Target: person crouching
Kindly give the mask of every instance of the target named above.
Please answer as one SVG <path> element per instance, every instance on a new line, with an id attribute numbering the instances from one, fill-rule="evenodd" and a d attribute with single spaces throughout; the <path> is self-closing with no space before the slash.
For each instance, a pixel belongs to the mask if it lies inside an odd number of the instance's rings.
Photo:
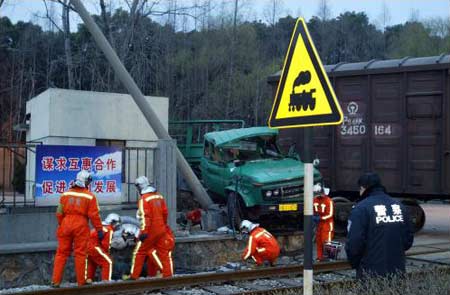
<path id="1" fill-rule="evenodd" d="M 243 220 L 240 226 L 240 230 L 244 233 L 248 233 L 249 235 L 248 245 L 242 254 L 242 258 L 244 261 L 250 258 L 254 260 L 257 266 L 262 265 L 265 261 L 269 262 L 271 266 L 274 266 L 276 261 L 278 258 L 280 253 L 280 249 L 278 243 L 276 239 L 273 235 L 263 228 L 258 225 L 260 224 L 255 224 L 247 220 Z"/>
<path id="2" fill-rule="evenodd" d="M 94 279 L 96 270 L 98 266 L 101 268 L 101 281 L 110 281 L 112 276 L 113 267 L 113 263 L 112 258 L 110 255 L 110 249 L 113 232 L 119 227 L 121 223 L 121 219 L 119 215 L 115 213 L 110 213 L 102 223 L 103 225 L 104 238 L 100 241 L 97 237 L 97 232 L 92 228 L 88 245 L 87 272 L 87 276 L 86 283 L 92 283 L 93 279 Z"/>

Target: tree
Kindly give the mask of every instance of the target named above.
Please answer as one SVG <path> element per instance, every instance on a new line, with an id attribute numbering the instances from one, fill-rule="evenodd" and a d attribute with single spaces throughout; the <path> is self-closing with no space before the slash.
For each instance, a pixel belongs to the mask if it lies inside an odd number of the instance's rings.
<path id="1" fill-rule="evenodd" d="M 382 28 L 383 36 L 383 57 L 387 56 L 386 55 L 386 42 L 385 33 L 384 35 L 387 26 L 389 25 L 391 18 L 391 16 L 387 5 L 385 1 L 384 0 L 381 8 L 381 12 L 379 16 L 379 20 L 381 28 Z"/>
<path id="2" fill-rule="evenodd" d="M 317 10 L 317 15 L 322 21 L 326 21 L 330 19 L 331 15 L 331 11 L 330 6 L 328 0 L 320 0 L 319 3 L 318 12 Z"/>
<path id="3" fill-rule="evenodd" d="M 296 19 L 290 16 L 279 18 L 275 15 L 268 22 L 245 20 L 245 1 L 195 0 L 192 5 L 186 6 L 183 1 L 170 0 L 165 2 L 136 0 L 128 0 L 125 7 L 113 7 L 110 1 L 98 0 L 99 14 L 93 16 L 145 95 L 169 96 L 170 120 L 195 119 L 244 119 L 249 126 L 265 124 L 274 97 L 266 82 L 267 77 L 281 69 Z M 0 135 L 1 140 L 19 140 L 20 134 L 13 135 L 12 126 L 25 120 L 25 102 L 50 87 L 69 88 L 69 76 L 72 72 L 71 84 L 75 89 L 114 92 L 127 92 L 112 72 L 108 63 L 84 25 L 80 24 L 76 31 L 67 31 L 60 25 L 62 18 L 53 13 L 52 2 L 48 2 L 47 17 L 49 24 L 45 29 L 30 23 L 19 22 L 13 25 L 6 17 L 0 18 L 0 121 L 4 127 Z M 392 26 L 386 25 L 384 32 L 373 24 L 364 13 L 346 12 L 332 18 L 327 12 L 328 2 L 324 1 L 319 16 L 312 17 L 308 23 L 309 30 L 323 62 L 329 64 L 366 61 L 374 58 L 435 55 L 448 51 L 450 47 L 448 20 L 431 19 L 425 22 L 413 22 Z M 281 2 L 269 1 L 266 12 L 273 16 L 281 9 Z M 65 2 L 70 14 L 69 0 L 61 0 L 54 5 L 59 9 Z M 70 72 L 67 64 L 72 64 Z"/>

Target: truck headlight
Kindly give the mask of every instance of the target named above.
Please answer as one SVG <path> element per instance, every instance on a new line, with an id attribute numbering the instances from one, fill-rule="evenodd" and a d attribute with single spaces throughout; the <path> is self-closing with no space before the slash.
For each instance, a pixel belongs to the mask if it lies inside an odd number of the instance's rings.
<path id="1" fill-rule="evenodd" d="M 267 197 L 271 197 L 272 196 L 272 192 L 273 191 L 269 190 L 265 192 L 265 196 Z"/>
<path id="2" fill-rule="evenodd" d="M 273 189 L 273 194 L 274 196 L 278 196 L 280 194 L 280 190 L 279 189 L 275 189 L 274 191 Z"/>

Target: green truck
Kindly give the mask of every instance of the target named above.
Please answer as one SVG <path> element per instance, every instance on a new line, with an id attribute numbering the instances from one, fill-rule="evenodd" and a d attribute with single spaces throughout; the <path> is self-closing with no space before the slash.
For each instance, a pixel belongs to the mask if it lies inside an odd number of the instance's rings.
<path id="1" fill-rule="evenodd" d="M 237 226 L 242 218 L 248 218 L 252 220 L 260 220 L 264 217 L 268 216 L 271 222 L 278 218 L 282 219 L 286 217 L 298 224 L 302 215 L 304 165 L 296 154 L 283 155 L 277 144 L 278 130 L 265 127 L 253 127 L 251 128 L 238 128 L 220 131 L 209 132 L 203 135 L 202 153 L 198 151 L 199 145 L 195 153 L 190 146 L 190 155 L 186 157 L 193 167 L 199 173 L 200 179 L 214 201 L 218 203 L 226 204 L 231 225 Z M 322 181 L 320 173 L 314 168 L 314 182 Z M 181 150 L 186 152 L 186 145 Z M 194 154 L 201 157 L 192 158 Z"/>

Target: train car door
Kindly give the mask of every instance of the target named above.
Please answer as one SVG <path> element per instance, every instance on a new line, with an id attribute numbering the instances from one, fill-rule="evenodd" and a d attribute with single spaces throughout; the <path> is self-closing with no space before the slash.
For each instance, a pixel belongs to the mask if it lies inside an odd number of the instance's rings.
<path id="1" fill-rule="evenodd" d="M 408 148 L 407 191 L 411 193 L 424 194 L 438 194 L 442 193 L 441 173 L 443 146 L 442 118 L 443 100 L 443 78 L 440 71 L 422 71 L 407 74 L 407 89 L 406 93 Z"/>

